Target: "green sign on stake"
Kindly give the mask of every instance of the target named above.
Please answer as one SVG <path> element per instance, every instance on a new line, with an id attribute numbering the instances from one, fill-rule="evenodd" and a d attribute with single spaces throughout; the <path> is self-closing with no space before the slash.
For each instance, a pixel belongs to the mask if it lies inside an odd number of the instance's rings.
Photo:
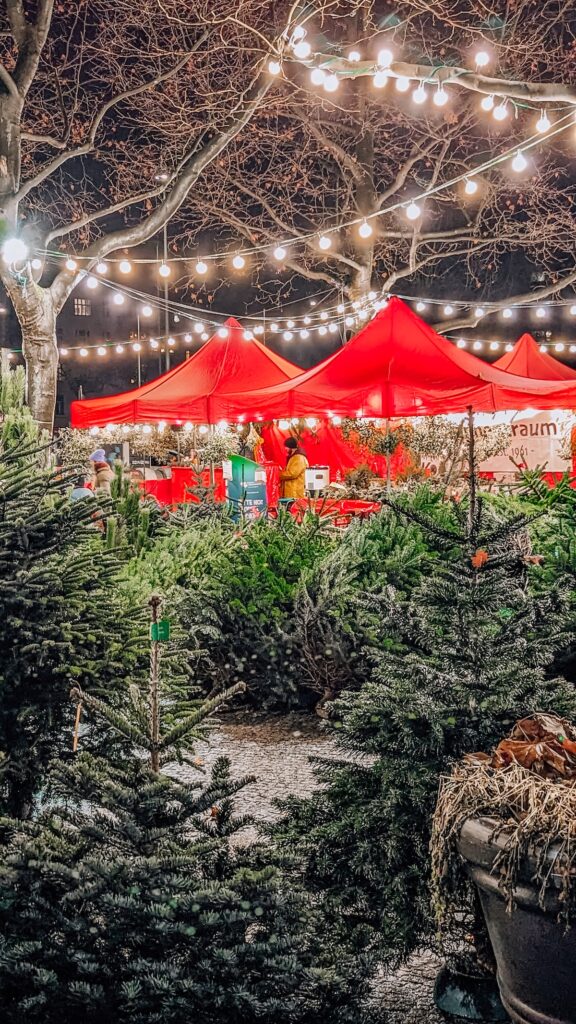
<path id="1" fill-rule="evenodd" d="M 170 640 L 170 621 L 167 619 L 163 619 L 156 623 L 152 623 L 150 627 L 150 639 L 154 642 L 164 642 Z"/>

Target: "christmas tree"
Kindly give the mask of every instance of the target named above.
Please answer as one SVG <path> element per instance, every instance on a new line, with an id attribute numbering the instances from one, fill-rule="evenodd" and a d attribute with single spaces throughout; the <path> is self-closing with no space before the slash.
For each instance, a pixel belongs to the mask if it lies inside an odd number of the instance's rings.
<path id="1" fill-rule="evenodd" d="M 233 845 L 230 838 L 247 822 L 234 816 L 232 797 L 248 780 L 231 781 L 228 762 L 220 758 L 208 777 L 182 783 L 169 768 L 183 755 L 206 722 L 206 716 L 223 698 L 180 713 L 160 679 L 160 640 L 153 640 L 148 692 L 132 687 L 132 703 L 123 713 L 79 690 L 73 694 L 133 744 L 133 754 L 117 764 L 82 753 L 72 764 L 57 766 L 51 776 L 47 801 L 33 822 L 3 821 L 1 826 L 5 844 L 0 868 L 0 999 L 7 1024 L 25 1021 L 58 1024 L 115 1022 L 188 1024 L 192 1019 L 202 1024 L 277 1024 L 278 1020 L 307 1024 L 357 1020 L 361 970 L 351 958 L 337 956 L 318 909 L 285 872 L 281 862 L 268 847 Z M 153 637 L 161 636 L 158 599 L 153 598 Z"/>
<path id="2" fill-rule="evenodd" d="M 429 841 L 439 776 L 467 751 L 490 749 L 515 721 L 535 709 L 550 709 L 569 717 L 575 715 L 576 697 L 572 685 L 546 674 L 555 651 L 566 643 L 568 594 L 561 582 L 533 587 L 531 577 L 542 572 L 529 547 L 526 519 L 505 520 L 477 495 L 473 480 L 468 501 L 453 504 L 450 523 L 444 513 L 437 519 L 411 507 L 408 501 L 389 503 L 430 536 L 441 556 L 430 561 L 428 573 L 406 601 L 393 587 L 382 593 L 381 631 L 387 642 L 372 647 L 373 673 L 361 692 L 346 693 L 331 707 L 345 760 L 320 762 L 317 773 L 324 787 L 307 800 L 293 799 L 283 805 L 287 815 L 275 831 L 279 841 L 299 851 L 309 885 L 324 898 L 336 921 L 344 921 L 344 934 L 356 942 L 360 934 L 386 957 L 404 956 L 432 936 L 434 925 L 430 902 Z"/>
<path id="3" fill-rule="evenodd" d="M 36 449 L 19 443 L 0 456 L 0 650 L 0 749 L 6 756 L 0 782 L 0 809 L 21 818 L 31 812 L 34 797 L 43 784 L 43 775 L 48 762 L 68 748 L 73 718 L 68 694 L 74 682 L 106 693 L 135 667 L 140 656 L 131 643 L 142 614 L 126 607 L 117 586 L 118 552 L 104 552 L 101 532 L 103 509 L 90 500 L 71 502 L 68 496 L 70 486 L 51 471 L 39 468 Z"/>

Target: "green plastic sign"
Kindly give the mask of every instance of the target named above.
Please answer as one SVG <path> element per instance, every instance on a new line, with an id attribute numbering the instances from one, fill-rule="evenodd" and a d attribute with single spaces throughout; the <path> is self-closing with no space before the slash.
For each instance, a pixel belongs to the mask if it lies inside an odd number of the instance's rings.
<path id="1" fill-rule="evenodd" d="M 163 619 L 156 623 L 152 623 L 150 629 L 150 637 L 153 642 L 164 642 L 170 640 L 170 621 L 167 619 Z"/>

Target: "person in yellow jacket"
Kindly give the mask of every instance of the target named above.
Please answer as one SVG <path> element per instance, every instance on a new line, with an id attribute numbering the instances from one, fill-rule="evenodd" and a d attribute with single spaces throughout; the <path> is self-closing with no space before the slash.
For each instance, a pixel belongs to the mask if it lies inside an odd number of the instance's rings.
<path id="1" fill-rule="evenodd" d="M 294 437 L 288 437 L 284 443 L 287 453 L 287 462 L 285 470 L 280 473 L 280 497 L 287 499 L 299 499 L 305 497 L 305 472 L 309 465 L 305 454 Z"/>

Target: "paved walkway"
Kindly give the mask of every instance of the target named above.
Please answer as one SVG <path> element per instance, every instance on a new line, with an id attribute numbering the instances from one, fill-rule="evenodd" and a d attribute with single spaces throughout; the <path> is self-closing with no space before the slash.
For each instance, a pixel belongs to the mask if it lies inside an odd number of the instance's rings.
<path id="1" fill-rule="evenodd" d="M 208 768 L 218 756 L 225 755 L 230 759 L 233 778 L 239 778 L 251 773 L 257 780 L 237 795 L 237 811 L 242 814 L 249 814 L 257 820 L 271 820 L 279 813 L 273 804 L 274 799 L 291 794 L 307 796 L 315 789 L 316 781 L 309 759 L 312 755 L 329 756 L 337 751 L 333 740 L 321 721 L 310 715 L 291 715 L 280 717 L 269 717 L 251 713 L 222 715 L 218 726 L 210 733 L 209 742 L 198 747 L 197 751 Z M 432 1005 L 432 994 L 438 962 L 431 953 L 415 957 L 398 971 L 382 975 L 377 982 L 375 996 L 377 1003 L 382 1009 L 382 1024 L 447 1024 Z M 253 829 L 244 833 L 244 839 L 250 839 L 254 833 Z"/>

